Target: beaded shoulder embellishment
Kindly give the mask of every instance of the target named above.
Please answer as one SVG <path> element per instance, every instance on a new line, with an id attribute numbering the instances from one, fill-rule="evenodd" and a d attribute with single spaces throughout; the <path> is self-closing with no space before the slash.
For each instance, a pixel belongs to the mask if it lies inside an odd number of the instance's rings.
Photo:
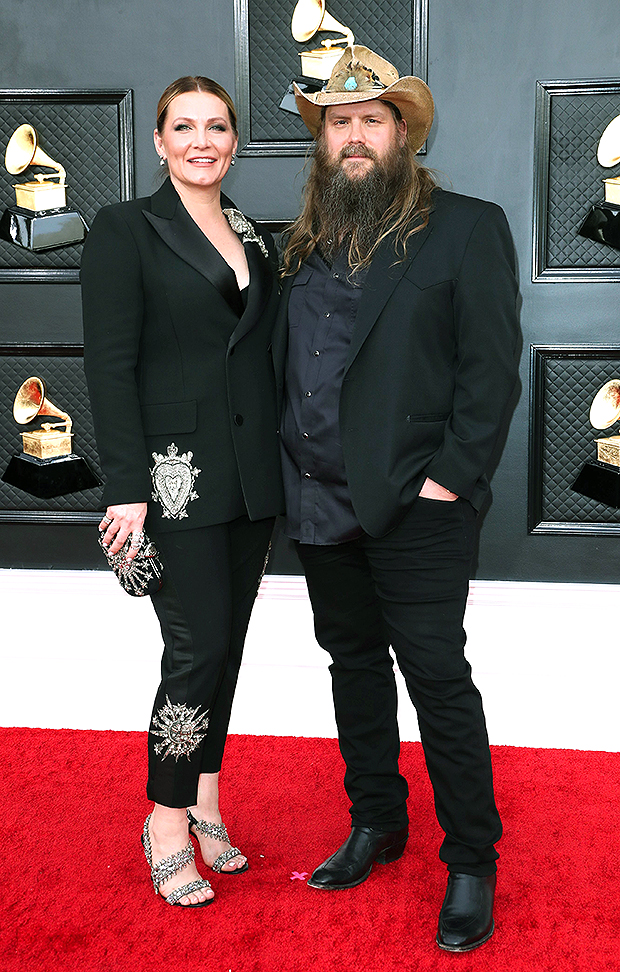
<path id="1" fill-rule="evenodd" d="M 242 237 L 242 243 L 250 242 L 258 244 L 265 258 L 268 258 L 268 252 L 264 242 L 261 237 L 257 234 L 253 225 L 250 221 L 243 213 L 236 209 L 232 208 L 223 210 L 233 231 Z"/>

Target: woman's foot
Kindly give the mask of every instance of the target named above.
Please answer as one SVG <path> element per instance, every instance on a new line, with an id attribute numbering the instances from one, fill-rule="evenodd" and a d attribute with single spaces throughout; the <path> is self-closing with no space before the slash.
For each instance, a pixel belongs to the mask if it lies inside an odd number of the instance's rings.
<path id="1" fill-rule="evenodd" d="M 190 826 L 190 832 L 198 839 L 203 860 L 212 869 L 221 873 L 238 873 L 248 869 L 247 859 L 238 849 L 232 847 L 222 820 L 219 810 L 196 805 L 188 809 L 188 818 Z"/>
<path id="2" fill-rule="evenodd" d="M 153 869 L 167 858 L 180 854 L 187 846 L 191 844 L 185 811 L 156 805 L 145 829 L 150 843 L 151 858 L 149 862 Z M 176 889 L 199 882 L 204 885 L 209 885 L 200 876 L 191 854 L 186 864 L 181 864 L 181 869 L 158 885 L 158 891 L 167 900 Z M 202 886 L 181 897 L 176 903 L 183 906 L 198 906 L 206 903 L 214 898 L 214 891 L 208 886 Z"/>

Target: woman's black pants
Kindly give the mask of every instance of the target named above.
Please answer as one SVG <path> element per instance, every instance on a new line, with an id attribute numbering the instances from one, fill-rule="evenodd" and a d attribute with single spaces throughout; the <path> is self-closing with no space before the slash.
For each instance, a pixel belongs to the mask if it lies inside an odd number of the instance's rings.
<path id="1" fill-rule="evenodd" d="M 156 695 L 148 737 L 149 768 L 147 794 L 148 799 L 169 807 L 185 807 L 196 805 L 199 774 L 218 772 L 221 766 L 231 710 L 248 624 L 264 565 L 274 521 L 270 519 L 253 522 L 244 516 L 230 522 L 197 529 L 158 534 L 151 528 L 150 532 L 161 554 L 164 565 L 163 588 L 151 598 L 161 626 L 164 643 L 161 671 L 161 682 Z"/>
<path id="2" fill-rule="evenodd" d="M 350 542 L 327 546 L 296 544 L 304 568 L 314 613 L 317 642 L 332 655 L 331 676 L 340 747 L 346 765 L 345 788 L 351 801 L 352 824 L 393 832 L 407 825 L 407 782 L 398 770 L 400 744 L 397 721 L 397 697 L 390 643 L 416 709 L 425 758 L 434 793 L 437 817 L 445 835 L 439 854 L 450 870 L 480 875 L 494 873 L 497 854 L 493 845 L 501 837 L 501 823 L 494 799 L 490 754 L 481 698 L 471 679 L 471 669 L 465 658 L 463 620 L 468 590 L 470 565 L 476 542 L 476 513 L 464 499 L 448 502 L 418 498 L 399 526 L 382 539 L 364 535 Z"/>

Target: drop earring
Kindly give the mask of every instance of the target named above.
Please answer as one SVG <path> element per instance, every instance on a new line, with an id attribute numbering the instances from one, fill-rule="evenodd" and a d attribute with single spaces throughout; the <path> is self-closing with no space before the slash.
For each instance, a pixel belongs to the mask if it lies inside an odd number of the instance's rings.
<path id="1" fill-rule="evenodd" d="M 165 157 L 161 156 L 160 157 L 159 165 L 162 166 L 166 165 L 166 161 Z"/>
<path id="2" fill-rule="evenodd" d="M 234 166 L 236 162 L 236 156 L 233 154 L 231 158 L 230 166 Z"/>

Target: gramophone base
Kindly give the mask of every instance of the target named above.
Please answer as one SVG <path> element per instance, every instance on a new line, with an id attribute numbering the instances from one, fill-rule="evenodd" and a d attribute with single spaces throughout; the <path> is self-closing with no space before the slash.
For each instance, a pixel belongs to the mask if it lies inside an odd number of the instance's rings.
<path id="1" fill-rule="evenodd" d="M 299 117 L 299 112 L 296 104 L 293 86 L 294 81 L 304 94 L 312 94 L 321 90 L 324 86 L 324 82 L 315 78 L 304 76 L 298 76 L 292 79 L 278 107 Z"/>
<path id="2" fill-rule="evenodd" d="M 41 499 L 47 499 L 95 487 L 101 485 L 99 478 L 92 472 L 85 459 L 74 454 L 52 459 L 40 459 L 24 454 L 12 456 L 8 466 L 1 478 L 6 483 Z"/>
<path id="3" fill-rule="evenodd" d="M 620 508 L 620 468 L 596 461 L 585 463 L 573 485 L 572 489 L 588 497 L 613 507 Z"/>
<path id="4" fill-rule="evenodd" d="M 606 244 L 616 249 L 620 249 L 620 206 L 610 203 L 602 202 L 593 206 L 580 227 L 578 233 L 582 236 L 592 240 Z"/>
<path id="5" fill-rule="evenodd" d="M 9 207 L 4 212 L 0 221 L 0 238 L 23 248 L 36 252 L 47 250 L 84 241 L 88 227 L 81 214 L 68 208 L 34 212 L 18 207 Z"/>

